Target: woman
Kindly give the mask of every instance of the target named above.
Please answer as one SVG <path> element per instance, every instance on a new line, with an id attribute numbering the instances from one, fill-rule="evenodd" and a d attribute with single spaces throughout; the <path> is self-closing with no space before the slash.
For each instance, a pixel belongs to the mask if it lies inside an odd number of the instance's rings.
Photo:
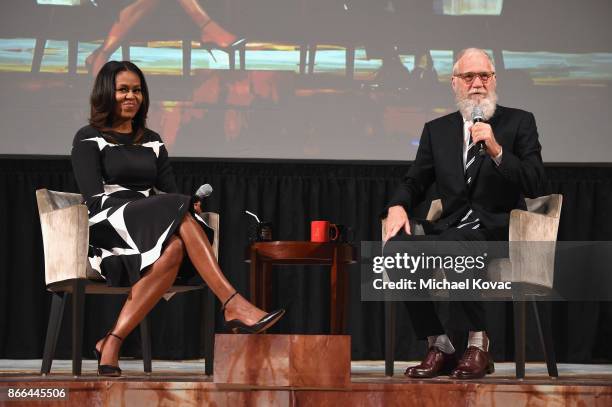
<path id="1" fill-rule="evenodd" d="M 103 65 L 116 50 L 135 26 L 161 4 L 159 0 L 136 0 L 120 11 L 117 21 L 112 26 L 103 44 L 87 57 L 85 62 L 89 72 L 95 76 Z M 232 33 L 225 30 L 222 26 L 212 19 L 206 11 L 194 0 L 176 0 L 200 30 L 200 36 L 201 48 L 208 50 L 217 49 L 230 53 L 245 45 L 244 39 L 239 39 Z"/>
<path id="2" fill-rule="evenodd" d="M 173 283 L 185 254 L 202 278 L 222 303 L 226 325 L 234 331 L 261 332 L 275 323 L 283 315 L 284 309 L 267 314 L 251 304 L 235 291 L 221 271 L 202 228 L 190 213 L 190 197 L 178 194 L 167 151 L 159 135 L 146 128 L 146 118 L 149 105 L 149 96 L 146 81 L 140 69 L 131 62 L 110 61 L 103 66 L 96 78 L 90 101 L 91 107 L 90 125 L 79 130 L 74 138 L 71 156 L 76 181 L 89 209 L 90 241 L 89 261 L 93 269 L 99 272 L 109 285 L 121 285 L 126 282 L 129 271 L 140 273 L 140 279 L 134 284 L 114 326 L 108 334 L 96 342 L 95 349 L 98 359 L 98 375 L 119 376 L 118 357 L 122 341 L 140 322 Z"/>

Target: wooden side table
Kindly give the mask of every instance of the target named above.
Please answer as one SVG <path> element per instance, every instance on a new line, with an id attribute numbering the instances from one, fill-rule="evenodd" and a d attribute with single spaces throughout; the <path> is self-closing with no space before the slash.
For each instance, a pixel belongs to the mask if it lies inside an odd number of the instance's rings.
<path id="1" fill-rule="evenodd" d="M 271 269 L 273 265 L 330 265 L 330 328 L 331 334 L 343 334 L 345 327 L 347 300 L 348 279 L 346 269 L 346 265 L 356 262 L 354 247 L 347 243 L 328 242 L 324 243 L 317 243 L 306 241 L 272 241 L 270 242 L 254 242 L 248 248 L 246 263 L 250 261 L 250 300 L 257 306 L 263 309 L 269 309 L 271 288 Z"/>

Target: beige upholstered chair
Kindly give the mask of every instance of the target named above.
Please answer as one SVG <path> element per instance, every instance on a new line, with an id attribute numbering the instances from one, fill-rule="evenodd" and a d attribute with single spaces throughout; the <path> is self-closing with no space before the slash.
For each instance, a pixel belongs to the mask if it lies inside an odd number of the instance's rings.
<path id="1" fill-rule="evenodd" d="M 549 292 L 553 289 L 555 248 L 562 204 L 562 197 L 559 193 L 532 199 L 525 199 L 527 211 L 515 209 L 510 213 L 509 236 L 509 258 L 492 260 L 487 270 L 489 278 L 494 281 L 511 281 L 513 286 L 524 287 L 527 293 L 513 302 L 515 334 L 515 358 L 517 378 L 523 378 L 525 373 L 525 316 L 526 300 L 532 303 L 540 339 L 543 348 L 549 374 L 552 378 L 558 376 L 551 334 L 549 315 L 544 315 L 538 307 L 534 297 L 540 294 Z M 395 340 L 395 303 L 388 300 L 385 305 L 385 373 L 388 377 L 393 375 Z M 433 200 L 426 219 L 434 222 L 442 215 L 442 205 L 440 200 Z M 382 220 L 382 237 L 386 231 L 386 221 Z M 550 244 L 540 243 L 530 245 L 519 242 L 550 242 Z"/>
<path id="2" fill-rule="evenodd" d="M 509 242 L 509 259 L 496 259 L 492 261 L 488 269 L 490 279 L 496 281 L 510 281 L 529 286 L 536 291 L 540 288 L 545 292 L 553 287 L 555 249 L 563 196 L 555 194 L 532 199 L 526 199 L 527 211 L 519 210 L 513 210 L 510 215 Z M 520 242 L 549 242 L 551 243 L 525 244 Z"/>
<path id="3" fill-rule="evenodd" d="M 85 294 L 128 294 L 130 287 L 108 287 L 102 278 L 91 268 L 87 257 L 89 236 L 88 211 L 80 194 L 52 191 L 40 188 L 36 192 L 44 249 L 45 271 L 45 279 L 47 290 L 53 294 L 52 304 L 45 343 L 41 374 L 49 374 L 51 367 L 63 315 L 63 309 L 68 294 L 73 295 L 72 308 L 72 375 L 81 375 L 83 315 Z M 213 354 L 215 310 L 215 297 L 207 288 L 206 292 L 204 329 L 205 333 L 205 372 L 210 376 L 213 371 Z M 140 325 L 143 360 L 145 373 L 151 372 L 151 351 L 148 319 L 144 318 Z M 214 239 L 212 247 L 218 259 L 219 235 L 219 214 L 208 212 L 203 214 L 204 219 L 214 231 Z M 167 297 L 176 293 L 206 288 L 205 285 L 188 286 L 184 285 L 175 285 L 168 290 Z M 134 283 L 139 276 L 129 276 Z"/>

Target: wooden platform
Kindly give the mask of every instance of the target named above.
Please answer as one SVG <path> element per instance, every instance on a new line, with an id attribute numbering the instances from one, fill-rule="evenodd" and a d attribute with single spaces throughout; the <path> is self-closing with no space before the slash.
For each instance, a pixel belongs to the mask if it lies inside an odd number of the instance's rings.
<path id="1" fill-rule="evenodd" d="M 328 388 L 257 386 L 213 383 L 212 377 L 203 375 L 203 361 L 153 361 L 153 375 L 143 375 L 141 360 L 121 360 L 125 376 L 117 379 L 98 378 L 95 374 L 95 361 L 84 360 L 84 375 L 78 378 L 70 376 L 70 361 L 56 361 L 51 375 L 43 377 L 36 374 L 41 360 L 23 361 L 0 360 L 0 406 L 34 405 L 55 406 L 71 405 L 80 406 L 130 406 L 199 405 L 236 406 L 411 406 L 564 406 L 568 405 L 609 407 L 612 403 L 612 365 L 559 365 L 560 379 L 547 378 L 545 364 L 527 364 L 527 379 L 519 381 L 514 379 L 514 365 L 510 363 L 496 363 L 496 373 L 481 380 L 467 381 L 454 381 L 444 377 L 431 380 L 411 380 L 401 374 L 405 368 L 414 362 L 398 362 L 395 377 L 384 377 L 384 361 L 351 362 L 351 381 L 347 389 Z M 68 388 L 68 400 L 7 402 L 6 389 L 15 387 L 52 388 Z"/>
<path id="2" fill-rule="evenodd" d="M 215 339 L 215 347 L 214 382 L 218 384 L 239 384 L 260 386 L 321 388 L 346 388 L 350 386 L 350 359 L 351 355 L 350 336 L 346 335 L 282 335 L 272 334 L 260 335 L 216 334 Z"/>

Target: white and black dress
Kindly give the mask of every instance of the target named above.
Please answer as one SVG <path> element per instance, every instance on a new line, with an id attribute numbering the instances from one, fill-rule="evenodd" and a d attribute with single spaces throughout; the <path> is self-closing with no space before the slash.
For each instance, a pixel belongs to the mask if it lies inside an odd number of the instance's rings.
<path id="1" fill-rule="evenodd" d="M 78 131 L 74 138 L 71 156 L 75 178 L 89 210 L 89 260 L 92 267 L 112 286 L 129 285 L 129 274 L 139 276 L 160 257 L 162 250 L 179 226 L 183 218 L 190 210 L 192 197 L 176 193 L 177 189 L 174 176 L 163 141 L 157 133 L 147 129 L 140 143 L 134 145 L 132 134 L 100 131 L 91 126 L 86 126 Z M 188 279 L 183 268 L 182 277 Z"/>

